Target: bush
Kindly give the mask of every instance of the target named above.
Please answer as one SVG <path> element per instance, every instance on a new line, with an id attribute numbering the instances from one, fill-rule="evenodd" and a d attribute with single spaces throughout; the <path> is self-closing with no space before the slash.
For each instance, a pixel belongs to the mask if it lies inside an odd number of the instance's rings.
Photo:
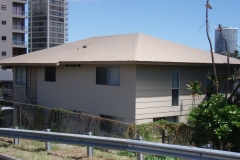
<path id="1" fill-rule="evenodd" d="M 195 128 L 192 134 L 192 141 L 198 146 L 208 143 L 212 143 L 215 148 L 223 150 L 224 149 L 230 150 L 233 149 L 239 151 L 240 145 L 240 139 L 239 135 L 240 131 L 240 108 L 233 104 L 228 104 L 226 100 L 223 95 L 219 94 L 220 95 L 212 95 L 210 99 L 201 103 L 198 107 L 193 107 L 188 117 L 189 123 Z"/>

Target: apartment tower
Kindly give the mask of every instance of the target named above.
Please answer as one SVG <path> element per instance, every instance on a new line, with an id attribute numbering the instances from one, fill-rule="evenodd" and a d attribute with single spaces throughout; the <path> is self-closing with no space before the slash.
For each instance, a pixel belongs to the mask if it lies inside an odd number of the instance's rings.
<path id="1" fill-rule="evenodd" d="M 222 53 L 226 53 L 226 49 L 224 38 L 226 39 L 227 46 L 228 50 L 227 52 L 230 53 L 232 53 L 237 50 L 237 42 L 238 28 L 228 27 L 222 27 L 222 33 L 218 31 L 218 28 L 215 28 L 215 52 L 220 54 Z"/>
<path id="2" fill-rule="evenodd" d="M 27 14 L 25 6 L 26 6 L 27 2 L 27 0 L 1 0 L 0 7 L 0 24 L 0 34 L 1 38 L 0 43 L 0 59 L 3 59 L 28 53 L 27 52 L 27 43 L 25 40 L 25 36 L 27 32 L 27 28 L 25 22 L 27 18 Z"/>
<path id="3" fill-rule="evenodd" d="M 29 14 L 28 25 L 29 29 L 28 40 L 28 53 L 33 52 L 39 50 L 56 46 L 63 44 L 69 39 L 67 39 L 68 33 L 68 1 L 64 0 L 29 0 L 28 7 Z"/>
<path id="4" fill-rule="evenodd" d="M 0 60 L 11 57 L 20 55 L 28 53 L 27 52 L 27 43 L 25 39 L 27 32 L 26 22 L 27 16 L 26 8 L 27 0 L 0 0 L 0 54 Z M 13 74 L 11 69 L 5 69 L 7 70 L 0 69 L 0 79 L 1 85 L 5 88 L 12 88 L 13 82 Z M 23 71 L 23 74 L 27 72 Z"/>

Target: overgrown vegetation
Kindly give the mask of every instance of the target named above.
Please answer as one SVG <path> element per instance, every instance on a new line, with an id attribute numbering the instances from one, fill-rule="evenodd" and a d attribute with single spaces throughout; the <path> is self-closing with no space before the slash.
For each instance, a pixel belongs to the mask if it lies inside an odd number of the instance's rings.
<path id="1" fill-rule="evenodd" d="M 21 128 L 33 130 L 43 130 L 48 128 L 55 132 L 63 132 L 68 133 L 83 134 L 87 133 L 91 131 L 94 135 L 101 136 L 119 137 L 124 138 L 128 129 L 129 124 L 119 122 L 95 116 L 88 115 L 69 111 L 70 110 L 65 110 L 57 108 L 48 108 L 37 105 L 33 105 L 21 103 L 14 102 L 17 118 L 16 116 L 17 122 L 16 120 L 14 126 L 18 126 Z"/>
<path id="2" fill-rule="evenodd" d="M 128 137 L 134 137 L 133 133 L 134 135 L 135 133 L 135 137 L 143 137 L 143 140 L 147 141 L 156 142 L 167 143 L 183 145 L 189 145 L 189 141 L 191 129 L 191 127 L 189 127 L 185 124 L 180 123 L 176 123 L 168 122 L 164 120 L 159 120 L 161 121 L 152 122 L 143 124 L 135 125 L 131 125 L 128 130 Z"/>
<path id="3" fill-rule="evenodd" d="M 145 154 L 144 157 L 145 160 L 181 160 L 178 158 L 176 158 L 168 156 L 157 156 Z M 137 154 L 137 153 L 130 152 L 126 151 L 119 151 L 118 154 L 122 156 L 126 156 L 131 158 L 135 158 L 136 160 Z"/>

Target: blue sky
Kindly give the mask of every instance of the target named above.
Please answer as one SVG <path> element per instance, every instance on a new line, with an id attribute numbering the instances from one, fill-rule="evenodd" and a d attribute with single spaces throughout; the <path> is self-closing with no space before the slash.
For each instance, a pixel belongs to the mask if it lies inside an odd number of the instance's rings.
<path id="1" fill-rule="evenodd" d="M 142 33 L 181 44 L 208 51 L 210 50 L 206 34 L 205 23 L 205 14 L 206 10 L 205 6 L 206 0 L 69 0 L 69 31 L 68 42 L 71 42 L 95 36 L 100 36 L 135 33 Z M 222 24 L 222 26 L 231 26 L 236 28 L 240 28 L 240 0 L 210 0 L 210 4 L 212 5 L 213 9 L 209 11 L 210 35 L 214 48 L 214 28 L 218 26 L 218 24 Z M 240 31 L 238 31 L 238 46 L 240 35 Z"/>

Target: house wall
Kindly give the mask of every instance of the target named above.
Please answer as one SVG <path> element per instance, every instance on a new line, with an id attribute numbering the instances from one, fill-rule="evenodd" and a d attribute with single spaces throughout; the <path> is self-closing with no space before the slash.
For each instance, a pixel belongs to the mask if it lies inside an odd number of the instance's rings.
<path id="1" fill-rule="evenodd" d="M 182 122 L 186 122 L 186 115 L 192 106 L 192 102 L 191 91 L 186 89 L 186 85 L 196 80 L 203 83 L 203 87 L 206 87 L 207 81 L 206 74 L 210 67 L 197 67 L 148 65 L 119 65 L 120 69 L 120 86 L 96 85 L 96 67 L 103 66 L 112 66 L 110 65 L 83 65 L 80 67 L 72 68 L 68 68 L 62 65 L 56 67 L 56 82 L 45 82 L 44 77 L 44 67 L 27 67 L 27 88 L 30 90 L 26 90 L 26 85 L 15 85 L 16 76 L 15 67 L 13 68 L 14 74 L 14 90 L 16 101 L 28 102 L 27 101 L 24 94 L 27 96 L 29 101 L 34 102 L 43 106 L 53 108 L 59 108 L 80 111 L 83 113 L 99 116 L 113 116 L 112 119 L 128 123 L 140 123 L 151 122 L 155 119 L 164 118 L 169 121 L 173 121 L 177 120 Z M 180 89 L 179 106 L 171 106 L 171 90 L 172 68 L 180 68 Z M 196 104 L 198 104 L 206 97 L 204 95 L 196 98 Z M 218 68 L 219 75 L 221 73 L 226 73 L 226 67 Z M 233 90 L 231 83 L 229 86 L 229 91 Z M 37 102 L 35 99 L 37 96 Z"/>
<path id="2" fill-rule="evenodd" d="M 200 81 L 205 87 L 207 82 L 206 74 L 209 67 L 196 67 L 192 66 L 188 67 L 180 66 L 169 66 L 137 65 L 136 82 L 136 119 L 137 123 L 153 122 L 153 118 L 168 117 L 178 116 L 178 121 L 186 122 L 186 115 L 189 111 L 192 106 L 192 102 L 191 91 L 186 89 L 186 84 L 190 84 L 190 81 L 194 82 L 196 80 Z M 172 91 L 171 93 L 172 85 L 172 68 L 180 68 L 180 87 L 179 106 L 171 106 L 172 98 Z M 205 96 L 203 95 L 196 99 L 196 104 L 200 103 Z"/>
<path id="3" fill-rule="evenodd" d="M 123 119 L 124 122 L 130 123 L 134 122 L 135 116 L 135 108 L 136 85 L 135 86 L 136 78 L 136 65 L 112 65 L 120 67 L 120 86 L 96 85 L 96 66 L 110 66 L 108 65 L 81 65 L 81 67 L 71 68 L 73 67 L 68 68 L 62 65 L 56 67 L 56 82 L 45 82 L 44 77 L 44 67 L 38 67 L 37 86 L 37 101 L 40 105 L 52 108 L 62 108 L 64 109 L 81 111 L 82 113 L 94 115 L 110 115 L 116 117 L 116 119 Z"/>

